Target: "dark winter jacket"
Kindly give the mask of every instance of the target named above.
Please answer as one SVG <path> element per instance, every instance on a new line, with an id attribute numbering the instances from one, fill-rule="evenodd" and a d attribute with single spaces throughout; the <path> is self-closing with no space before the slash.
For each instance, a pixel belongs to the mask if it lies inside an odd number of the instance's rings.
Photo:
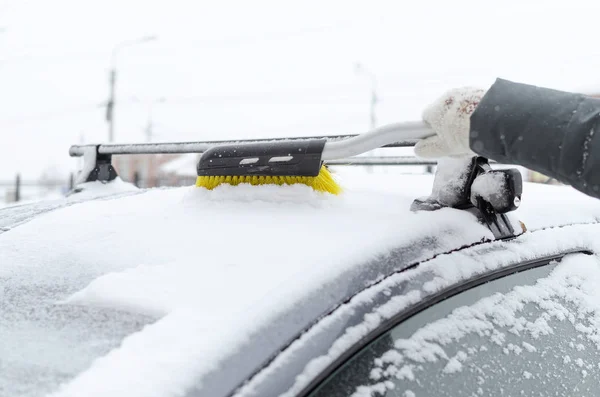
<path id="1" fill-rule="evenodd" d="M 591 196 L 600 198 L 600 99 L 512 82 L 506 80 L 498 79 L 484 96 L 471 117 L 470 144 L 472 150 L 480 155 L 503 163 L 520 165 L 555 178 Z"/>

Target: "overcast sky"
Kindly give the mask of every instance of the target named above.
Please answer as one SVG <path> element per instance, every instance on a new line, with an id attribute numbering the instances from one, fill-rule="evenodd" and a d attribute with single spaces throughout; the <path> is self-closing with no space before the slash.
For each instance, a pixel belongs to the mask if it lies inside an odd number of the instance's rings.
<path id="1" fill-rule="evenodd" d="M 116 142 L 144 141 L 152 101 L 165 100 L 154 104 L 152 114 L 156 141 L 195 140 L 363 132 L 369 127 L 370 78 L 355 72 L 354 64 L 361 61 L 376 77 L 380 102 L 377 108 L 378 124 L 419 118 L 422 108 L 449 88 L 465 85 L 489 86 L 496 76 L 566 90 L 591 91 L 600 87 L 600 2 L 596 0 L 542 1 L 402 1 L 320 1 L 88 0 L 0 0 L 0 179 L 9 179 L 20 171 L 26 179 L 36 179 L 46 167 L 58 167 L 66 173 L 77 165 L 68 155 L 68 147 L 73 143 L 106 141 L 108 136 L 103 107 L 108 95 L 108 73 L 112 49 L 121 42 L 154 35 L 158 40 L 121 49 L 117 54 L 117 106 L 115 112 Z"/>

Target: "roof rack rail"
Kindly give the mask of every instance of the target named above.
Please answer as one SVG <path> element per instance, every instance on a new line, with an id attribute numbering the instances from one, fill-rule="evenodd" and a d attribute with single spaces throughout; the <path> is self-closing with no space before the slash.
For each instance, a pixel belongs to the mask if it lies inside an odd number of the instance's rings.
<path id="1" fill-rule="evenodd" d="M 78 157 L 85 156 L 86 149 L 90 147 L 96 147 L 99 154 L 116 155 L 153 154 L 173 154 L 202 153 L 215 146 L 222 145 L 257 143 L 263 143 L 289 141 L 304 140 L 324 139 L 330 142 L 335 142 L 359 136 L 359 134 L 304 137 L 274 138 L 235 140 L 223 140 L 209 141 L 187 142 L 144 143 L 120 144 L 96 144 L 76 145 L 70 146 L 69 153 L 71 157 Z M 380 147 L 386 148 L 413 147 L 419 139 L 408 139 L 403 141 L 387 144 Z"/>
<path id="2" fill-rule="evenodd" d="M 337 160 L 358 155 L 373 149 L 382 147 L 386 148 L 411 147 L 420 139 L 432 135 L 432 130 L 422 121 L 390 124 L 375 129 L 365 134 L 336 135 L 330 136 L 253 139 L 188 142 L 159 143 L 119 144 L 107 144 L 75 145 L 70 147 L 69 154 L 73 157 L 84 157 L 84 167 L 78 178 L 77 183 L 96 181 L 108 182 L 117 178 L 117 172 L 111 164 L 113 155 L 149 154 L 170 154 L 203 153 L 216 146 L 255 143 L 280 143 L 294 141 L 325 140 L 326 144 L 322 154 L 322 160 Z"/>

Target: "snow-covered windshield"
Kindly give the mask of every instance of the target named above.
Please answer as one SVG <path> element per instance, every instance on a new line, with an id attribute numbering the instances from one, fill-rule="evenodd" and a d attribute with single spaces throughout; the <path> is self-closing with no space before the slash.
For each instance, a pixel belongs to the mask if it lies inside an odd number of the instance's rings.
<path id="1" fill-rule="evenodd" d="M 467 291 L 431 307 L 397 326 L 363 350 L 322 385 L 311 397 L 369 397 L 373 396 L 398 397 L 512 396 L 595 396 L 600 379 L 600 336 L 598 332 L 600 321 L 600 293 L 597 287 L 600 280 L 600 263 L 596 257 L 578 254 L 566 258 L 560 263 L 515 274 Z"/>

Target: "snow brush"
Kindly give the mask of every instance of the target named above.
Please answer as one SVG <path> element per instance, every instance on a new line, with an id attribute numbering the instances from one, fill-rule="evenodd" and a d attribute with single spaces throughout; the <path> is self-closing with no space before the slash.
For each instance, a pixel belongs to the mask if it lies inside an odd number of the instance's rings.
<path id="1" fill-rule="evenodd" d="M 240 184 L 263 185 L 268 184 L 283 185 L 304 184 L 318 191 L 338 195 L 342 190 L 324 164 L 324 161 L 341 159 L 354 156 L 401 141 L 422 139 L 434 135 L 433 131 L 426 123 L 416 122 L 396 123 L 380 127 L 364 134 L 342 140 L 312 139 L 283 140 L 254 143 L 239 143 L 212 147 L 203 154 L 198 162 L 196 186 L 211 190 L 222 184 L 236 185 Z"/>

